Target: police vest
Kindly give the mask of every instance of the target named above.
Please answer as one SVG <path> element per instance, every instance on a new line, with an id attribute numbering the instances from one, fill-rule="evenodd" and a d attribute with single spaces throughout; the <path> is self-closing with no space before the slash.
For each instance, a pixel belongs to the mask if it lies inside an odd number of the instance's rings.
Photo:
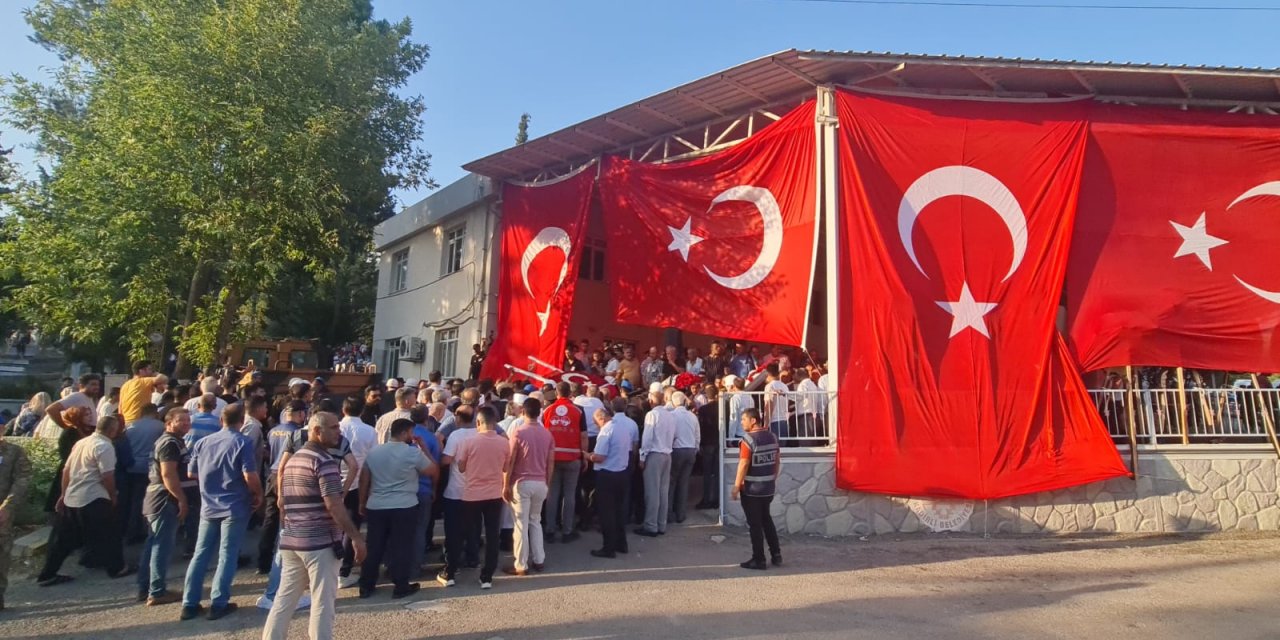
<path id="1" fill-rule="evenodd" d="M 556 462 L 569 462 L 581 459 L 582 411 L 570 401 L 564 399 L 558 400 L 547 408 L 542 415 L 542 421 L 553 437 Z"/>
<path id="2" fill-rule="evenodd" d="M 749 448 L 749 464 L 742 491 L 743 495 L 755 497 L 774 496 L 776 488 L 776 466 L 780 455 L 778 437 L 768 430 L 757 430 L 743 435 L 741 443 Z"/>

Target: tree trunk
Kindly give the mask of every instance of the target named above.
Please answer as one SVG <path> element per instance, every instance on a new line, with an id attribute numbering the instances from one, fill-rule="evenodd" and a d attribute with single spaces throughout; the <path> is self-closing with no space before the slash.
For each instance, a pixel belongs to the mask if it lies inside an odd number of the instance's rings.
<path id="1" fill-rule="evenodd" d="M 331 314 L 331 319 L 328 331 L 327 342 L 329 347 L 336 347 L 340 319 L 340 315 L 342 311 L 342 299 L 345 281 L 344 266 L 340 260 L 335 262 L 332 294 L 333 296 L 333 304 Z"/>
<path id="2" fill-rule="evenodd" d="M 215 350 L 218 365 L 226 357 L 229 335 L 240 305 L 237 289 L 234 284 L 229 284 L 225 286 L 227 293 L 224 303 L 224 307 L 218 330 Z"/>
<path id="3" fill-rule="evenodd" d="M 210 283 L 211 267 L 210 262 L 198 261 L 194 270 L 182 323 L 180 340 L 178 344 L 184 344 L 189 337 L 189 327 L 195 320 L 197 306 L 207 292 Z M 174 374 L 177 379 L 192 379 L 192 366 L 179 349 Z"/>

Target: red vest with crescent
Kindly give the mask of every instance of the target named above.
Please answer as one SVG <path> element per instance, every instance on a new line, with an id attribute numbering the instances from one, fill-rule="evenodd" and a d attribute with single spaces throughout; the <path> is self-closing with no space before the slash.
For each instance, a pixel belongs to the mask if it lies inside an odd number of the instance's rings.
<path id="1" fill-rule="evenodd" d="M 555 462 L 569 462 L 582 459 L 581 435 L 583 431 L 583 418 L 582 411 L 569 400 L 562 398 L 553 403 L 544 410 L 541 416 L 543 423 L 553 436 L 555 449 Z"/>

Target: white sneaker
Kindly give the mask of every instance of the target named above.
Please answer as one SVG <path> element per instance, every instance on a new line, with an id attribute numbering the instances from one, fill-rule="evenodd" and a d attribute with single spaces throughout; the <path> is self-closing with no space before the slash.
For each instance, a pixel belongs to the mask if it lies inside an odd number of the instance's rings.
<path id="1" fill-rule="evenodd" d="M 492 588 L 492 581 L 480 581 L 480 588 L 483 590 L 488 590 Z"/>
<path id="2" fill-rule="evenodd" d="M 344 589 L 353 587 L 357 585 L 359 581 L 359 575 L 350 575 L 340 579 L 340 588 Z"/>
<path id="3" fill-rule="evenodd" d="M 273 605 L 273 601 L 264 595 L 257 600 L 256 605 L 259 609 L 270 611 Z"/>
<path id="4" fill-rule="evenodd" d="M 445 587 L 451 587 L 455 585 L 455 580 L 447 577 L 444 573 L 438 574 L 436 579 L 438 583 Z"/>
<path id="5" fill-rule="evenodd" d="M 309 594 L 304 594 L 300 599 L 296 608 L 295 607 L 295 611 L 305 609 L 309 609 L 311 605 L 311 599 Z"/>

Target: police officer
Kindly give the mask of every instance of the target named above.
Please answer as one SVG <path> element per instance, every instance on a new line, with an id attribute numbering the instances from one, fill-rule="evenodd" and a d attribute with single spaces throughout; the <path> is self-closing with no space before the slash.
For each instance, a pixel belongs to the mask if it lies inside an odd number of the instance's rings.
<path id="1" fill-rule="evenodd" d="M 0 438 L 0 611 L 5 609 L 4 597 L 8 582 L 8 573 L 14 536 L 14 522 L 18 512 L 25 499 L 31 475 L 31 465 L 24 448 Z"/>
<path id="2" fill-rule="evenodd" d="M 750 408 L 743 412 L 741 420 L 744 433 L 740 443 L 740 459 L 731 499 L 741 500 L 750 535 L 752 547 L 752 558 L 739 566 L 746 569 L 763 570 L 767 567 L 764 556 L 764 543 L 767 539 L 773 565 L 780 566 L 782 561 L 776 529 L 770 513 L 770 506 L 773 500 L 780 463 L 778 436 L 772 432 L 762 423 L 758 409 Z"/>

